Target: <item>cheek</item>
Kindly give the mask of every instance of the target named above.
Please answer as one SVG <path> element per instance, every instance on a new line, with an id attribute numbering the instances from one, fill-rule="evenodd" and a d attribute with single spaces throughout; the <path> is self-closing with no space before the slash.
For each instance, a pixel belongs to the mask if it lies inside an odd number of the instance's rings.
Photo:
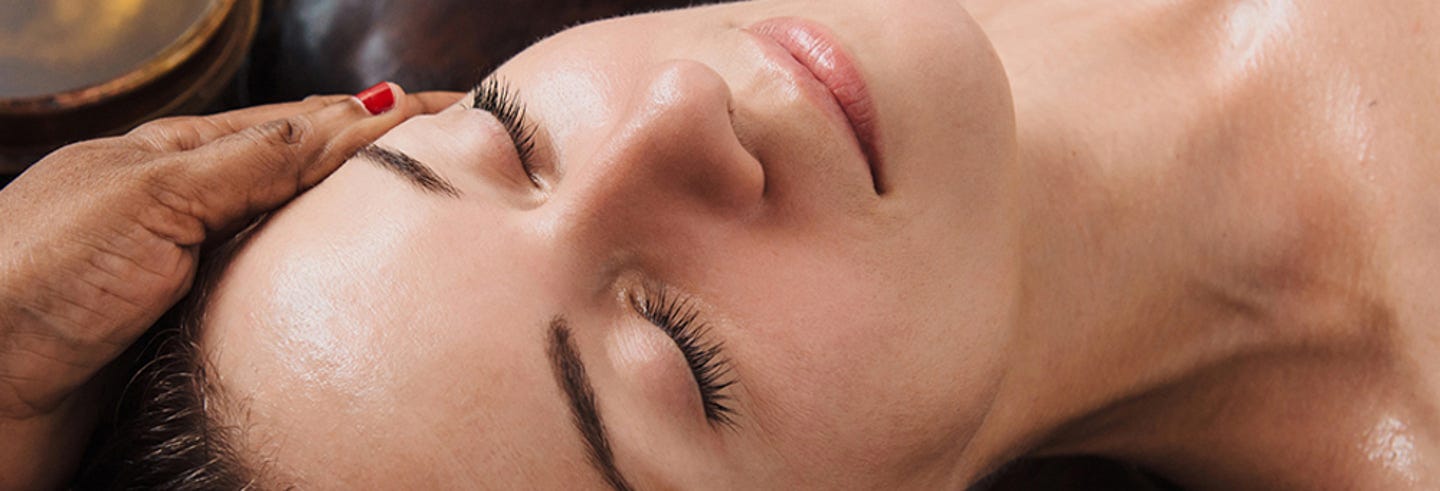
<path id="1" fill-rule="evenodd" d="M 734 303 L 724 309 L 735 314 L 732 355 L 741 362 L 735 366 L 756 417 L 784 448 L 782 454 L 795 469 L 847 468 L 861 473 L 901 468 L 938 453 L 959 440 L 974 422 L 966 413 L 971 408 L 979 408 L 989 388 L 961 385 L 975 340 L 949 331 L 962 322 L 931 306 L 943 300 L 927 297 L 945 273 L 934 271 L 908 276 L 903 255 L 860 257 L 811 244 L 790 249 L 769 249 L 771 259 L 731 270 L 749 273 L 731 277 L 716 291 L 726 291 Z M 885 261 L 896 262 L 890 267 L 879 266 Z"/>
<path id="2" fill-rule="evenodd" d="M 900 351 L 893 343 L 902 326 L 881 307 L 893 304 L 893 294 L 877 286 L 867 275 L 840 267 L 813 254 L 796 254 L 782 260 L 747 266 L 748 274 L 735 277 L 716 290 L 727 292 L 734 302 L 724 310 L 734 315 L 733 324 L 736 353 L 747 391 L 760 391 L 758 399 L 782 401 L 793 406 L 786 411 L 804 411 L 804 418 L 834 419 L 826 406 L 855 394 L 865 379 L 888 374 L 883 365 Z"/>

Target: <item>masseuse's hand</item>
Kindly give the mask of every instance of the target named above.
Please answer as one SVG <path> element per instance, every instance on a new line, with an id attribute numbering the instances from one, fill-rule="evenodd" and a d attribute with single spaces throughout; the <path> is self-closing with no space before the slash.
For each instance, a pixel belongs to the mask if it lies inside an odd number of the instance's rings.
<path id="1" fill-rule="evenodd" d="M 257 215 L 276 208 L 325 178 L 353 153 L 411 116 L 436 111 L 460 98 L 460 93 L 405 94 L 391 83 L 355 96 L 313 97 L 302 102 L 258 107 L 208 116 L 169 118 L 148 123 L 125 135 L 69 145 L 49 155 L 0 192 L 0 443 L 0 488 L 31 487 L 50 469 L 68 468 L 74 451 L 85 435 L 65 435 L 90 425 L 83 417 L 87 382 L 121 353 L 188 291 L 194 277 L 201 244 L 221 238 Z"/>

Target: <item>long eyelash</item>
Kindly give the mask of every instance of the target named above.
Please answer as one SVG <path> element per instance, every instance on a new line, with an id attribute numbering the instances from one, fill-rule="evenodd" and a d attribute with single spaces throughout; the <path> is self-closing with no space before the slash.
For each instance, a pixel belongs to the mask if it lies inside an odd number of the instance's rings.
<path id="1" fill-rule="evenodd" d="M 515 149 L 526 174 L 535 184 L 539 185 L 539 178 L 533 160 L 535 127 L 526 123 L 526 110 L 519 102 L 518 93 L 509 84 L 497 77 L 492 77 L 481 81 L 473 89 L 475 96 L 472 108 L 487 111 L 501 122 L 514 143 Z"/>
<path id="2" fill-rule="evenodd" d="M 661 288 L 647 287 L 645 293 L 630 296 L 633 306 L 643 317 L 663 330 L 676 342 L 685 357 L 699 389 L 707 420 L 714 424 L 734 426 L 734 411 L 729 405 L 730 397 L 723 392 L 735 382 L 730 373 L 729 362 L 723 355 L 723 343 L 707 341 L 709 327 L 698 319 L 698 311 L 690 302 Z"/>

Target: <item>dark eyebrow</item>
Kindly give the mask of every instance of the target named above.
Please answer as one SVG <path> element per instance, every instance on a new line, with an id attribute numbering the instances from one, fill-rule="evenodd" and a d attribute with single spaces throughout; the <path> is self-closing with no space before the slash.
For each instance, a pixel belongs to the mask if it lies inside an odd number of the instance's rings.
<path id="1" fill-rule="evenodd" d="M 441 177 L 429 166 L 420 162 L 402 151 L 375 144 L 371 144 L 362 148 L 356 155 L 395 173 L 423 190 L 451 197 L 459 197 L 461 193 L 453 184 Z"/>
<path id="2" fill-rule="evenodd" d="M 553 372 L 569 403 L 573 421 L 589 451 L 588 459 L 611 487 L 618 491 L 629 491 L 633 489 L 615 465 L 611 445 L 600 416 L 593 388 L 589 381 L 585 368 L 572 341 L 567 323 L 563 317 L 556 317 L 550 322 L 548 352 Z"/>

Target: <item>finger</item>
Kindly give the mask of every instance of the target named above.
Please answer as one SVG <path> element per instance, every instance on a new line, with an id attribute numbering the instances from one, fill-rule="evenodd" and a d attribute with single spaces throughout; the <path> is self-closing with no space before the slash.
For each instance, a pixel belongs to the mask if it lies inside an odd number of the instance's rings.
<path id="1" fill-rule="evenodd" d="M 327 106 L 341 102 L 351 97 L 347 95 L 309 96 L 301 101 L 257 106 L 204 116 L 183 116 L 163 118 L 148 122 L 132 130 L 126 136 L 155 151 L 185 151 L 200 147 L 214 140 L 263 123 L 319 110 Z"/>
<path id="2" fill-rule="evenodd" d="M 418 114 L 424 106 L 404 94 L 398 86 L 389 84 L 397 96 L 394 109 L 379 115 L 371 116 L 357 99 L 349 98 L 314 111 L 263 123 L 218 139 L 195 150 L 176 155 L 161 172 L 159 195 L 166 206 L 201 222 L 207 232 L 226 230 L 254 216 L 274 209 L 320 181 L 361 148 L 405 120 Z M 204 241 L 204 234 L 186 233 L 173 236 L 176 242 L 191 246 Z"/>
<path id="3" fill-rule="evenodd" d="M 458 103 L 466 94 L 462 92 L 438 91 L 431 91 L 414 94 L 409 96 L 423 106 L 422 114 L 432 114 L 440 112 L 449 107 Z"/>
<path id="4" fill-rule="evenodd" d="M 313 111 L 355 97 L 346 95 L 325 95 L 323 96 L 311 96 L 303 101 L 295 103 L 260 106 L 207 116 L 207 126 L 214 126 L 219 132 L 202 140 L 200 146 L 221 137 L 267 122 Z M 452 97 L 451 104 L 464 94 L 452 92 L 424 92 L 416 94 L 406 94 L 401 91 L 396 93 L 398 99 L 403 98 L 412 101 L 421 114 L 429 114 L 444 109 L 449 103 L 438 103 Z"/>
<path id="5" fill-rule="evenodd" d="M 186 116 L 158 119 L 140 126 L 127 135 L 153 150 L 166 152 L 191 150 L 207 144 L 215 140 L 267 122 L 316 111 L 354 97 L 347 95 L 318 95 L 308 97 L 302 101 L 258 106 L 204 116 Z M 458 100 L 464 94 L 456 92 L 425 92 L 407 96 L 426 114 L 437 112 Z"/>

